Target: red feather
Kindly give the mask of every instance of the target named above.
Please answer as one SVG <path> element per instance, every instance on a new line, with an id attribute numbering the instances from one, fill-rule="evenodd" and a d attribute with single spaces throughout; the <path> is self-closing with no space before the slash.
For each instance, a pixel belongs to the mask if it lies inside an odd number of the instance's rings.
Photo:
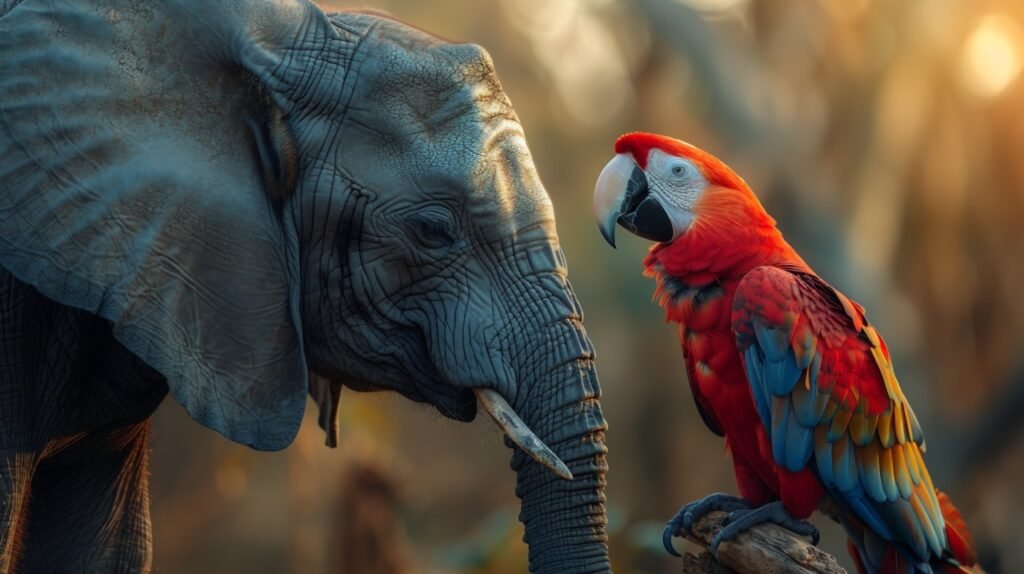
<path id="1" fill-rule="evenodd" d="M 977 562 L 977 553 L 973 538 L 969 531 L 963 518 L 945 493 L 936 489 L 936 494 L 946 522 L 946 529 L 951 551 L 954 558 L 964 566 L 974 566 Z"/>

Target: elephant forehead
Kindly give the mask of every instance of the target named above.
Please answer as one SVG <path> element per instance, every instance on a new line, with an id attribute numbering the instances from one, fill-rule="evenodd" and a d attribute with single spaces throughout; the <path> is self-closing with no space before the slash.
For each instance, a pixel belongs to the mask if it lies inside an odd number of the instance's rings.
<path id="1" fill-rule="evenodd" d="M 384 64 L 389 76 L 422 82 L 422 87 L 431 87 L 444 91 L 458 85 L 485 83 L 493 84 L 497 93 L 501 92 L 491 57 L 484 48 L 472 43 L 449 42 L 398 21 L 378 16 L 350 15 L 359 18 L 371 18 L 370 22 L 363 24 L 366 28 L 361 59 L 363 64 L 370 63 L 375 58 Z"/>
<path id="2" fill-rule="evenodd" d="M 477 193 L 492 197 L 499 204 L 498 215 L 511 218 L 520 225 L 532 225 L 549 222 L 553 224 L 554 214 L 551 202 L 539 178 L 527 145 L 525 137 L 518 122 L 502 122 L 489 135 L 484 147 L 487 160 L 484 165 L 492 172 L 491 185 L 477 186 Z"/>
<path id="3" fill-rule="evenodd" d="M 432 72 L 418 71 L 411 77 L 400 73 L 390 74 L 385 67 L 377 72 L 386 76 L 375 83 L 364 99 L 369 110 L 376 108 L 382 118 L 386 118 L 384 135 L 403 143 L 425 140 L 461 153 L 481 148 L 488 133 L 504 120 L 518 121 L 500 85 L 473 77 L 465 77 L 455 82 L 450 70 L 439 69 Z"/>
<path id="4" fill-rule="evenodd" d="M 416 29 L 391 20 L 381 19 L 373 26 L 359 58 L 358 82 L 361 86 L 361 103 L 369 108 L 380 106 L 401 127 L 394 130 L 397 135 L 408 134 L 432 138 L 465 137 L 465 124 L 478 123 L 500 118 L 515 119 L 514 111 L 498 80 L 491 58 L 483 48 L 472 44 L 456 44 L 445 42 Z"/>
<path id="5" fill-rule="evenodd" d="M 521 227 L 553 224 L 552 204 L 538 177 L 519 121 L 501 85 L 489 54 L 478 45 L 450 43 L 399 22 L 373 15 L 343 14 L 335 18 L 369 19 L 367 36 L 360 51 L 357 96 L 354 105 L 363 123 L 373 122 L 373 137 L 378 138 L 393 165 L 428 187 L 468 190 L 470 207 L 481 219 L 496 218 L 496 222 Z"/>

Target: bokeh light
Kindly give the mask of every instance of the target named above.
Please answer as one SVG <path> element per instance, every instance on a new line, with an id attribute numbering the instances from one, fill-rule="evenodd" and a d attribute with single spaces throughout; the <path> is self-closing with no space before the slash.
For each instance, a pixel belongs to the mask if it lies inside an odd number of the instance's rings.
<path id="1" fill-rule="evenodd" d="M 994 97 L 1007 88 L 1018 76 L 1022 63 L 1022 32 L 1017 23 L 1008 15 L 1001 13 L 990 13 L 980 19 L 969 35 L 963 49 L 960 70 L 964 85 L 973 93 L 982 97 Z"/>
<path id="2" fill-rule="evenodd" d="M 579 128 L 588 129 L 601 126 L 615 120 L 622 112 L 631 97 L 631 82 L 626 60 L 618 49 L 608 23 L 596 15 L 603 5 L 579 0 L 503 0 L 501 4 L 510 21 L 528 40 L 533 55 L 546 72 L 547 80 L 553 84 L 562 109 L 569 118 L 563 125 L 567 129 Z"/>
<path id="3" fill-rule="evenodd" d="M 725 12 L 746 6 L 750 0 L 674 0 L 681 4 L 705 12 Z"/>

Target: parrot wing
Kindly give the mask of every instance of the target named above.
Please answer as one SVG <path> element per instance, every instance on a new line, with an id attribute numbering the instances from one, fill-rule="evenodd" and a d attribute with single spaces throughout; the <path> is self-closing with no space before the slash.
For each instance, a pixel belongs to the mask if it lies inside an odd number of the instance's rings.
<path id="1" fill-rule="evenodd" d="M 906 545 L 923 561 L 942 554 L 947 545 L 945 524 L 932 482 L 922 459 L 924 434 L 897 381 L 885 342 L 866 321 L 863 309 L 807 270 L 758 266 L 741 280 L 734 299 L 732 325 L 757 410 L 770 438 L 773 460 L 793 472 L 812 465 L 829 494 L 853 511 L 857 518 L 882 538 Z"/>

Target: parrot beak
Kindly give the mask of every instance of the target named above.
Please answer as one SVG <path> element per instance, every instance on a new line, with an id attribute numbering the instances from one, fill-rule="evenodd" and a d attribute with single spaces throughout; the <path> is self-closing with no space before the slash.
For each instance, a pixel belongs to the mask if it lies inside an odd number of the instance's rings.
<path id="1" fill-rule="evenodd" d="M 662 205 L 650 195 L 648 181 L 646 175 L 629 154 L 617 154 L 604 168 L 598 178 L 595 188 L 593 203 L 599 229 L 606 240 L 614 249 L 615 245 L 615 224 L 617 223 L 636 235 L 653 241 L 662 242 L 671 241 L 676 235 L 672 222 Z"/>
<path id="2" fill-rule="evenodd" d="M 597 180 L 593 200 L 593 207 L 599 230 L 607 242 L 614 248 L 616 247 L 615 238 L 615 225 L 627 193 L 628 183 L 631 179 L 633 170 L 639 168 L 629 154 L 618 154 L 603 168 Z"/>

